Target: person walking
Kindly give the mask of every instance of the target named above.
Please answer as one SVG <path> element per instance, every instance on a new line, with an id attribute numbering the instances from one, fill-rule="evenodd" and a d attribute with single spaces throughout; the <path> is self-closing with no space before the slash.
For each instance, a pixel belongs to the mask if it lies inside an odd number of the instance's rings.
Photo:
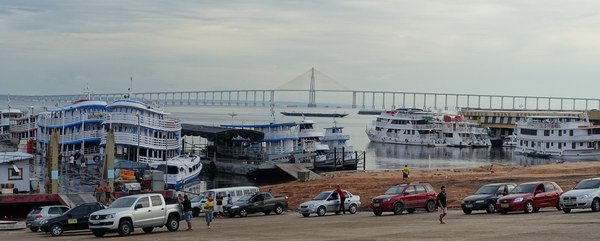
<path id="1" fill-rule="evenodd" d="M 192 212 L 191 201 L 189 200 L 187 195 L 184 195 L 182 205 L 183 205 L 184 217 L 184 218 L 187 223 L 188 227 L 186 230 L 186 231 L 190 231 L 192 230 L 192 226 L 191 222 L 192 218 Z"/>
<path id="2" fill-rule="evenodd" d="M 216 198 L 216 209 L 217 217 L 222 217 L 223 213 L 223 197 L 221 193 L 217 193 Z"/>
<path id="3" fill-rule="evenodd" d="M 207 199 L 207 200 L 204 204 L 205 219 L 208 229 L 210 229 L 210 224 L 213 220 L 213 214 L 214 204 L 213 200 L 212 195 L 213 194 L 209 193 Z"/>
<path id="4" fill-rule="evenodd" d="M 111 196 L 112 188 L 110 185 L 110 183 L 107 183 L 104 189 L 105 195 L 105 204 L 108 205 L 110 201 Z"/>
<path id="5" fill-rule="evenodd" d="M 72 153 L 69 157 L 69 170 L 72 171 L 73 171 L 75 164 L 75 159 L 73 154 Z"/>
<path id="6" fill-rule="evenodd" d="M 101 199 L 103 191 L 103 189 L 100 183 L 98 184 L 97 185 L 94 190 L 94 196 L 95 196 L 98 203 L 101 203 Z"/>
<path id="7" fill-rule="evenodd" d="M 80 175 L 84 174 L 86 173 L 86 169 L 87 165 L 85 159 L 82 159 L 80 166 Z"/>
<path id="8" fill-rule="evenodd" d="M 179 193 L 178 196 L 178 201 L 181 205 L 185 200 L 185 197 L 180 194 L 182 193 Z"/>
<path id="9" fill-rule="evenodd" d="M 337 189 L 335 191 L 338 195 L 339 201 L 340 199 L 339 206 L 339 213 L 345 214 L 345 201 L 346 197 L 345 190 L 341 189 L 341 186 L 339 185 L 337 185 Z"/>
<path id="10" fill-rule="evenodd" d="M 441 192 L 437 195 L 436 204 L 439 214 L 439 218 L 440 224 L 445 224 L 445 222 L 443 220 L 443 219 L 447 214 L 447 208 L 446 195 L 446 191 L 445 186 L 441 186 Z"/>
<path id="11" fill-rule="evenodd" d="M 232 198 L 230 194 L 227 194 L 228 199 L 227 200 L 227 205 L 226 203 L 227 210 L 233 206 L 233 202 Z"/>
<path id="12" fill-rule="evenodd" d="M 406 164 L 402 170 L 403 176 L 403 180 L 404 182 L 408 182 L 410 171 L 407 165 Z"/>

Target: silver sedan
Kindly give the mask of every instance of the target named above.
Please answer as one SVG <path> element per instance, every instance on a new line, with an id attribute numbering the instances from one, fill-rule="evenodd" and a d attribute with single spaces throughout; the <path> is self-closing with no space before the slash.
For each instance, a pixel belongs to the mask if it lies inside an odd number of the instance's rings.
<path id="1" fill-rule="evenodd" d="M 303 215 L 304 217 L 308 217 L 311 213 L 315 213 L 319 216 L 323 216 L 328 212 L 333 212 L 338 214 L 340 209 L 340 200 L 336 192 L 332 191 L 324 191 L 317 195 L 310 201 L 300 204 L 299 209 L 299 213 Z M 361 205 L 360 196 L 356 195 L 352 195 L 349 191 L 345 191 L 346 197 L 344 204 L 345 209 L 351 214 L 354 214 Z"/>

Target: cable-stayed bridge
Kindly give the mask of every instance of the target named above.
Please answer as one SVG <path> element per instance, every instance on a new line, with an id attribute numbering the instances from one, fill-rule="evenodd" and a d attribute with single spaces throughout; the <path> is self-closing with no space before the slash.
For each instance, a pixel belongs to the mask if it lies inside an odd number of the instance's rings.
<path id="1" fill-rule="evenodd" d="M 420 92 L 385 90 L 352 90 L 331 78 L 316 69 L 312 68 L 299 76 L 274 89 L 243 89 L 209 90 L 135 92 L 130 94 L 130 98 L 151 104 L 162 105 L 191 105 L 214 106 L 246 106 L 250 107 L 267 106 L 281 102 L 291 93 L 307 94 L 307 107 L 318 107 L 317 96 L 331 96 L 349 98 L 342 105 L 365 109 L 414 108 L 449 110 L 459 108 L 506 109 L 545 110 L 579 110 L 600 109 L 600 98 L 543 96 L 502 95 L 463 93 L 450 93 Z M 85 93 L 72 95 L 11 95 L 10 98 L 15 101 L 40 102 L 47 106 L 52 105 L 60 105 L 88 97 Z M 112 101 L 123 98 L 130 93 L 120 92 L 122 93 L 94 93 L 90 96 L 94 99 Z M 4 100 L 8 96 L 0 96 Z"/>

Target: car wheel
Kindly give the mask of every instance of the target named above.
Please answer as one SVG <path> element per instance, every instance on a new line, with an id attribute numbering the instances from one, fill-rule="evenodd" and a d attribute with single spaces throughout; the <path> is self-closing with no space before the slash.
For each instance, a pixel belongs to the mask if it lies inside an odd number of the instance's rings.
<path id="1" fill-rule="evenodd" d="M 302 213 L 302 216 L 307 217 L 311 216 L 310 215 L 310 213 Z"/>
<path id="2" fill-rule="evenodd" d="M 102 237 L 104 236 L 106 232 L 102 230 L 98 230 L 94 229 L 95 230 L 92 230 L 93 235 L 96 237 Z"/>
<path id="3" fill-rule="evenodd" d="M 501 214 L 507 214 L 508 212 L 509 211 L 503 209 L 499 211 Z"/>
<path id="4" fill-rule="evenodd" d="M 248 213 L 246 209 L 245 208 L 241 208 L 243 209 L 240 209 L 240 217 L 247 217 Z"/>
<path id="5" fill-rule="evenodd" d="M 320 216 L 324 216 L 326 213 L 326 208 L 324 206 L 320 206 L 317 210 L 317 215 Z"/>
<path id="6" fill-rule="evenodd" d="M 348 212 L 349 210 L 350 214 L 355 214 L 357 211 L 357 206 L 355 204 L 351 204 L 349 207 Z"/>
<path id="7" fill-rule="evenodd" d="M 426 211 L 429 212 L 433 212 L 435 209 L 435 205 L 434 201 L 430 200 L 429 200 L 426 205 Z"/>
<path id="8" fill-rule="evenodd" d="M 556 206 L 555 206 L 558 211 L 559 209 L 559 211 L 563 209 L 561 208 L 559 200 L 557 200 Z"/>
<path id="9" fill-rule="evenodd" d="M 118 232 L 119 236 L 124 237 L 130 235 L 132 231 L 132 225 L 130 221 L 126 220 L 122 220 L 119 224 L 118 228 Z"/>
<path id="10" fill-rule="evenodd" d="M 402 203 L 396 203 L 393 208 L 393 212 L 395 215 L 399 215 L 403 213 L 404 208 Z"/>
<path id="11" fill-rule="evenodd" d="M 30 227 L 30 229 L 32 232 L 36 232 L 40 230 L 39 229 L 38 227 Z"/>
<path id="12" fill-rule="evenodd" d="M 533 203 L 531 201 L 527 201 L 525 205 L 524 212 L 525 213 L 530 213 L 534 212 L 534 210 Z"/>
<path id="13" fill-rule="evenodd" d="M 146 233 L 151 233 L 153 231 L 154 227 L 148 227 L 146 228 L 142 228 L 142 230 Z"/>
<path id="14" fill-rule="evenodd" d="M 564 208 L 563 211 L 565 213 L 570 213 L 571 211 L 572 210 L 568 208 Z"/>
<path id="15" fill-rule="evenodd" d="M 58 236 L 62 235 L 63 231 L 63 229 L 61 225 L 59 224 L 55 224 L 51 226 L 50 232 L 52 236 Z"/>
<path id="16" fill-rule="evenodd" d="M 200 213 L 200 209 L 198 208 L 194 208 L 192 211 L 192 212 L 193 217 L 198 217 Z"/>
<path id="17" fill-rule="evenodd" d="M 596 212 L 600 211 L 600 200 L 599 198 L 595 198 L 592 203 L 592 207 L 591 205 L 592 211 Z"/>
<path id="18" fill-rule="evenodd" d="M 170 215 L 167 221 L 167 229 L 171 232 L 177 231 L 179 228 L 179 222 L 180 220 L 178 216 L 176 215 Z"/>
<path id="19" fill-rule="evenodd" d="M 283 206 L 279 205 L 278 204 L 275 208 L 275 214 L 279 215 L 283 213 L 284 211 L 284 210 Z"/>
<path id="20" fill-rule="evenodd" d="M 464 214 L 471 214 L 472 212 L 472 210 L 468 209 L 463 209 Z"/>
<path id="21" fill-rule="evenodd" d="M 495 203 L 488 203 L 487 207 L 486 208 L 486 212 L 489 213 L 494 213 L 496 212 L 496 208 Z"/>

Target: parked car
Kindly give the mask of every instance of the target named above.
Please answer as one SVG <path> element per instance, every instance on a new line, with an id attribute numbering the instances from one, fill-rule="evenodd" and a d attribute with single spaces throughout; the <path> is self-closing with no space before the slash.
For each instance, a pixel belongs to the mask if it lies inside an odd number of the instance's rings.
<path id="1" fill-rule="evenodd" d="M 154 228 L 166 226 L 169 231 L 173 232 L 178 230 L 182 214 L 181 206 L 176 202 L 168 204 L 161 194 L 140 194 L 122 197 L 116 200 L 106 209 L 94 213 L 89 217 L 90 221 L 89 227 L 96 237 L 103 237 L 106 233 L 117 232 L 121 237 L 130 235 L 134 230 L 134 228 L 140 228 L 146 233 L 151 233 Z"/>
<path id="2" fill-rule="evenodd" d="M 496 183 L 492 184 L 485 185 L 479 188 L 474 194 L 467 197 L 463 199 L 461 206 L 462 209 L 465 214 L 471 214 L 473 210 L 484 210 L 488 213 L 496 213 L 496 203 L 498 198 L 502 196 L 508 195 L 508 193 L 518 185 L 511 183 Z"/>
<path id="3" fill-rule="evenodd" d="M 57 205 L 53 206 L 48 206 L 36 207 L 32 209 L 29 213 L 26 218 L 26 226 L 33 232 L 37 232 L 39 229 L 41 221 L 51 218 L 60 216 L 64 213 L 70 209 L 66 206 Z"/>
<path id="4" fill-rule="evenodd" d="M 500 212 L 501 214 L 505 214 L 510 211 L 523 211 L 527 213 L 537 212 L 541 208 L 550 207 L 554 207 L 560 210 L 559 199 L 560 195 L 562 195 L 563 191 L 556 183 L 547 181 L 539 181 L 535 182 L 531 182 L 523 183 L 514 188 L 509 194 L 498 199 L 496 207 Z"/>
<path id="5" fill-rule="evenodd" d="M 259 188 L 254 186 L 241 186 L 239 187 L 234 187 L 211 189 L 206 191 L 205 195 L 200 195 L 192 199 L 191 202 L 193 212 L 193 216 L 197 217 L 203 210 L 203 205 L 206 200 L 209 193 L 215 198 L 217 193 L 223 195 L 223 205 L 226 212 L 230 207 L 226 206 L 228 193 L 232 199 L 232 203 L 235 202 L 244 195 L 251 194 L 259 192 Z"/>
<path id="6" fill-rule="evenodd" d="M 77 230 L 88 230 L 88 221 L 90 214 L 96 211 L 101 210 L 105 208 L 102 204 L 96 203 L 86 203 L 73 208 L 69 210 L 62 215 L 44 220 L 40 224 L 40 229 L 45 232 L 49 233 L 53 236 L 58 236 L 62 235 L 64 231 Z"/>
<path id="7" fill-rule="evenodd" d="M 311 213 L 315 213 L 319 216 L 324 216 L 328 211 L 338 214 L 340 207 L 340 201 L 338 197 L 338 193 L 334 191 L 324 191 L 317 195 L 310 201 L 300 204 L 299 209 L 299 213 L 303 215 L 304 217 L 308 217 Z M 351 194 L 351 193 L 345 190 L 346 198 L 344 204 L 345 209 L 351 214 L 355 214 L 358 208 L 361 204 L 360 200 L 360 196 Z"/>
<path id="8" fill-rule="evenodd" d="M 572 209 L 584 209 L 591 208 L 595 212 L 600 211 L 600 178 L 594 178 L 590 179 L 585 179 L 579 182 L 572 190 L 565 193 L 561 195 L 560 200 L 560 206 L 565 213 L 570 213 Z"/>
<path id="9" fill-rule="evenodd" d="M 250 194 L 242 196 L 237 202 L 234 202 L 228 213 L 230 217 L 235 217 L 237 214 L 241 217 L 245 217 L 249 214 L 261 212 L 265 213 L 265 215 L 269 215 L 272 211 L 277 214 L 282 214 L 284 210 L 288 208 L 288 196 L 273 196 L 268 192 L 259 192 L 261 193 Z"/>
<path id="10" fill-rule="evenodd" d="M 397 215 L 401 214 L 405 210 L 409 213 L 413 213 L 417 209 L 424 208 L 427 212 L 431 212 L 435 210 L 435 201 L 437 197 L 437 194 L 433 188 L 429 183 L 412 183 L 410 184 L 399 184 L 391 187 L 382 195 L 374 197 L 370 206 L 376 216 L 380 216 L 384 212 L 390 211 Z"/>

